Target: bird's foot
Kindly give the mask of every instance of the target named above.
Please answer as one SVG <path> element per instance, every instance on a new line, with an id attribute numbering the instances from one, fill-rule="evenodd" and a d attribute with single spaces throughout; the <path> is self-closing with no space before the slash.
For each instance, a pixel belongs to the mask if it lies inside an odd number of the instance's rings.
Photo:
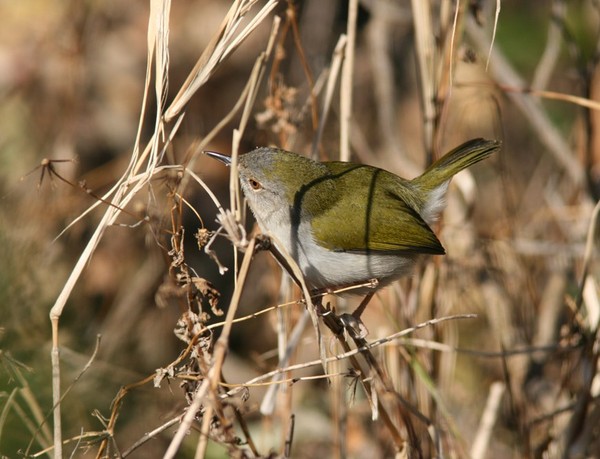
<path id="1" fill-rule="evenodd" d="M 367 336 L 369 332 L 367 328 L 361 320 L 352 314 L 344 313 L 339 316 L 340 321 L 344 327 L 344 328 L 350 335 L 354 339 L 363 339 Z"/>

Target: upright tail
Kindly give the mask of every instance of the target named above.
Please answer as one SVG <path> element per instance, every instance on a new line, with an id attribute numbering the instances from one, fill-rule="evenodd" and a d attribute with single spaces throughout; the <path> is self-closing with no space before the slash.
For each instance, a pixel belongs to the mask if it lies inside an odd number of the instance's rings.
<path id="1" fill-rule="evenodd" d="M 462 170 L 486 158 L 494 152 L 500 149 L 501 142 L 496 140 L 487 140 L 480 138 L 470 140 L 460 145 L 436 161 L 430 166 L 418 177 L 412 180 L 413 184 L 424 191 L 432 191 L 450 180 L 456 174 Z"/>

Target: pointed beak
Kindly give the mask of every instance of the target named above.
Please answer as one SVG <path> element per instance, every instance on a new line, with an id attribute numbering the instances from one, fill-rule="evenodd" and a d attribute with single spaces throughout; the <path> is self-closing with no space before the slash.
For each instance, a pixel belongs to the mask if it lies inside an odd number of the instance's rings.
<path id="1" fill-rule="evenodd" d="M 213 151 L 208 151 L 204 150 L 203 153 L 211 157 L 220 161 L 226 165 L 229 166 L 231 165 L 231 157 L 221 153 Z"/>

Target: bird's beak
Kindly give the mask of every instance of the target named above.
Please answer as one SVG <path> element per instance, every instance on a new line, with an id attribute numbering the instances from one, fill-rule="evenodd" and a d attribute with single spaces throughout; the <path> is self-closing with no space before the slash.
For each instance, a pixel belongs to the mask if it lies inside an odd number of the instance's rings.
<path id="1" fill-rule="evenodd" d="M 203 153 L 211 157 L 220 161 L 226 165 L 229 166 L 231 165 L 231 157 L 221 153 L 213 151 L 208 151 L 204 150 Z"/>

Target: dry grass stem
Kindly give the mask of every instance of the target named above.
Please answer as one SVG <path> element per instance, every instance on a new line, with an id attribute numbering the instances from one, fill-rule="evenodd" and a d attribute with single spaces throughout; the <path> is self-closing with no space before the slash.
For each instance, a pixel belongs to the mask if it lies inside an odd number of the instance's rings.
<path id="1" fill-rule="evenodd" d="M 434 138 L 436 115 L 436 100 L 435 63 L 437 57 L 434 42 L 435 34 L 433 30 L 433 24 L 431 14 L 431 3 L 427 0 L 412 0 L 412 4 L 413 18 L 415 30 L 415 50 L 418 67 L 418 73 L 423 121 L 423 139 L 425 150 L 428 156 L 428 163 L 431 163 L 433 151 L 433 146 L 432 142 Z"/>
<path id="2" fill-rule="evenodd" d="M 472 459 L 482 459 L 486 457 L 489 446 L 489 441 L 491 437 L 494 426 L 499 413 L 501 401 L 505 391 L 505 387 L 503 383 L 499 382 L 495 382 L 490 386 L 490 390 L 488 396 L 479 427 L 475 435 L 472 447 L 471 446 L 470 455 Z"/>
<path id="3" fill-rule="evenodd" d="M 358 0 L 349 0 L 349 6 L 347 32 L 347 42 L 344 48 L 344 59 L 340 85 L 340 160 L 347 161 L 351 160 L 350 147 L 350 139 L 349 132 L 351 124 L 353 93 L 353 89 L 355 57 L 355 50 L 356 34 L 358 11 Z"/>
<path id="4" fill-rule="evenodd" d="M 341 35 L 335 47 L 333 55 L 331 67 L 328 74 L 327 83 L 325 93 L 318 129 L 313 142 L 312 153 L 313 158 L 318 158 L 318 150 L 328 117 L 332 102 L 335 88 L 338 78 L 339 72 L 343 62 L 344 53 L 347 43 L 347 38 L 345 35 Z"/>

